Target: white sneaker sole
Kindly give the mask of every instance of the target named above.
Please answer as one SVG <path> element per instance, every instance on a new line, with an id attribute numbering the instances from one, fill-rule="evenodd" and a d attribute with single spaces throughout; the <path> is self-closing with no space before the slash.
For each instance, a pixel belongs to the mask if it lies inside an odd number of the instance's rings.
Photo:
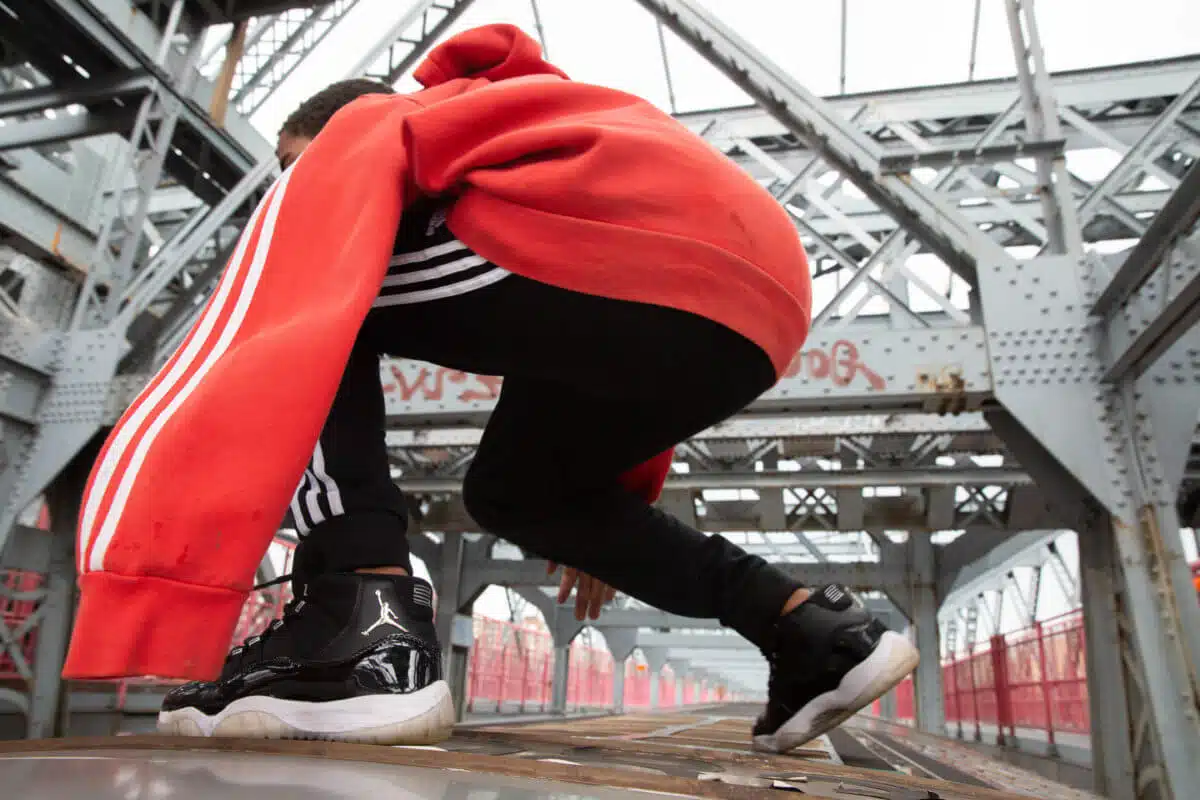
<path id="1" fill-rule="evenodd" d="M 161 734 L 193 737 L 301 739 L 396 745 L 433 745 L 449 739 L 455 722 L 455 712 L 448 684 L 443 680 L 409 694 L 382 694 L 325 702 L 311 702 L 284 700 L 263 696 L 239 698 L 217 714 L 210 716 L 193 707 L 160 712 L 156 726 Z"/>
<path id="2" fill-rule="evenodd" d="M 800 746 L 839 726 L 853 715 L 883 695 L 910 674 L 918 665 L 920 658 L 918 651 L 904 636 L 888 630 L 881 637 L 874 651 L 861 663 L 850 670 L 843 678 L 836 689 L 815 697 L 788 720 L 774 734 L 754 736 L 755 748 L 777 753 L 783 753 Z"/>

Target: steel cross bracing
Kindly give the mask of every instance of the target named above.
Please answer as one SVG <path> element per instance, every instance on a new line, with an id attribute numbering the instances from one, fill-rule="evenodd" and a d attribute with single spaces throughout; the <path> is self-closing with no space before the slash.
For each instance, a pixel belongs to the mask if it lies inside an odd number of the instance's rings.
<path id="1" fill-rule="evenodd" d="M 334 0 L 314 8 L 293 9 L 274 15 L 254 20 L 246 36 L 243 55 L 237 64 L 232 81 L 230 101 L 247 118 L 260 109 L 282 83 L 288 79 L 303 60 L 324 40 L 327 35 L 357 4 L 360 0 Z M 217 74 L 224 59 L 222 50 L 218 50 L 206 59 L 204 72 L 211 77 Z"/>
<path id="2" fill-rule="evenodd" d="M 474 0 L 413 0 L 404 12 L 349 71 L 347 77 L 370 77 L 393 85 L 417 64 L 423 56 L 471 5 Z"/>
<path id="3" fill-rule="evenodd" d="M 137 111 L 126 115 L 128 141 L 114 137 L 99 141 L 111 166 L 102 171 L 86 145 L 73 146 L 63 159 L 44 147 L 14 152 L 23 173 L 14 183 L 25 192 L 39 188 L 20 179 L 74 165 L 77 176 L 76 195 L 97 198 L 58 228 L 51 243 L 34 237 L 24 247 L 44 250 L 51 258 L 80 255 L 58 250 L 59 234 L 81 229 L 92 235 L 87 256 L 67 262 L 81 273 L 81 294 L 66 332 L 26 325 L 8 328 L 4 349 L 15 368 L 8 370 L 8 398 L 18 398 L 31 413 L 9 415 L 5 440 L 10 466 L 0 477 L 4 504 L 0 511 L 0 547 L 14 516 L 112 415 L 108 388 L 129 340 L 156 332 L 170 316 L 171 306 L 197 284 L 193 258 L 213 248 L 212 241 L 237 223 L 269 169 L 258 167 L 242 145 L 260 153 L 269 150 L 259 136 L 237 139 L 208 120 L 194 99 L 205 86 L 196 69 L 200 32 L 187 27 L 183 3 L 172 3 L 158 31 L 143 16 L 124 14 L 109 0 L 31 5 L 13 0 L 5 38 L 30 45 L 30 63 L 21 68 L 20 90 L 0 100 L 4 113 L 19 118 L 47 111 L 47 117 L 4 127 L 18 139 L 32 124 L 55 123 L 95 131 L 88 119 L 110 119 L 119 107 Z M 163 234 L 149 220 L 150 199 L 165 180 L 184 186 L 213 207 L 198 205 L 187 221 Z M 52 135 L 35 131 L 28 137 L 34 142 L 50 141 Z M 228 131 L 238 131 L 238 118 L 227 117 Z M 84 184 L 101 184 L 101 192 L 87 191 Z"/>

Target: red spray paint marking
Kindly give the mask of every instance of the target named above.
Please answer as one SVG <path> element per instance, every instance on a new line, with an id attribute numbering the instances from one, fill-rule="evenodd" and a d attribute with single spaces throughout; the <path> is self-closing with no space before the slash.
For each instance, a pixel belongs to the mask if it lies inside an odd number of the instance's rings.
<path id="1" fill-rule="evenodd" d="M 442 367 L 422 366 L 412 381 L 399 365 L 392 364 L 389 369 L 396 383 L 386 383 L 383 388 L 386 394 L 398 392 L 400 401 L 409 402 L 419 395 L 423 400 L 436 402 L 446 399 L 448 383 L 463 387 L 455 393 L 453 387 L 450 392 L 460 402 L 496 401 L 499 397 L 502 378 L 493 376 L 481 376 Z"/>
<path id="2" fill-rule="evenodd" d="M 789 364 L 784 373 L 784 378 L 793 378 L 803 374 L 812 379 L 817 380 L 830 379 L 834 385 L 841 387 L 850 385 L 858 375 L 862 375 L 873 390 L 880 391 L 886 388 L 886 381 L 878 374 L 864 364 L 854 343 L 844 340 L 837 340 L 829 350 L 813 349 L 800 351 Z"/>
<path id="3" fill-rule="evenodd" d="M 409 402 L 416 398 L 430 402 L 439 402 L 451 399 L 461 402 L 495 401 L 499 398 L 502 381 L 501 377 L 477 375 L 447 368 L 422 365 L 414 375 L 411 368 L 406 370 L 397 364 L 390 364 L 389 369 L 395 383 L 385 383 L 383 389 L 386 394 L 397 394 L 400 402 Z M 813 380 L 829 380 L 837 387 L 849 386 L 860 374 L 873 390 L 880 391 L 886 388 L 886 380 L 863 363 L 856 345 L 846 340 L 837 340 L 829 350 L 815 349 L 799 351 L 787 368 L 783 377 L 791 378 L 804 375 Z"/>

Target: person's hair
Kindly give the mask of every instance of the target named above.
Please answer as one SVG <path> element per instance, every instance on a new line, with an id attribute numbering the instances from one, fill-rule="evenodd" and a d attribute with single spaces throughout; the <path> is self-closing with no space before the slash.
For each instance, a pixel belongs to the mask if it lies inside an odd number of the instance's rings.
<path id="1" fill-rule="evenodd" d="M 338 111 L 360 97 L 370 94 L 395 94 L 395 89 L 381 82 L 368 79 L 351 79 L 332 84 L 304 101 L 284 122 L 279 133 L 302 138 L 314 138 Z"/>

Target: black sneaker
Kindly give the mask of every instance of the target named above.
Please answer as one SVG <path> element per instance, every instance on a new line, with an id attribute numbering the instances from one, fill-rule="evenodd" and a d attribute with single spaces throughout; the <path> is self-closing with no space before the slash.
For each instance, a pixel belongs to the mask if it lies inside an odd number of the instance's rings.
<path id="1" fill-rule="evenodd" d="M 778 621 L 774 652 L 766 654 L 770 665 L 768 704 L 753 729 L 755 747 L 781 754 L 808 742 L 839 725 L 891 689 L 915 669 L 920 659 L 917 650 L 906 637 L 889 630 L 870 614 L 845 586 L 829 585 L 814 591 L 809 599 Z"/>
<path id="2" fill-rule="evenodd" d="M 432 590 L 428 583 L 418 578 L 360 574 L 333 574 L 318 577 L 305 587 L 304 597 L 290 603 L 282 617 L 261 634 L 232 649 L 216 682 L 194 682 L 175 688 L 165 697 L 157 728 L 166 735 L 332 740 L 384 744 L 435 744 L 448 738 L 456 718 L 448 685 L 442 678 L 441 657 L 433 623 Z"/>

